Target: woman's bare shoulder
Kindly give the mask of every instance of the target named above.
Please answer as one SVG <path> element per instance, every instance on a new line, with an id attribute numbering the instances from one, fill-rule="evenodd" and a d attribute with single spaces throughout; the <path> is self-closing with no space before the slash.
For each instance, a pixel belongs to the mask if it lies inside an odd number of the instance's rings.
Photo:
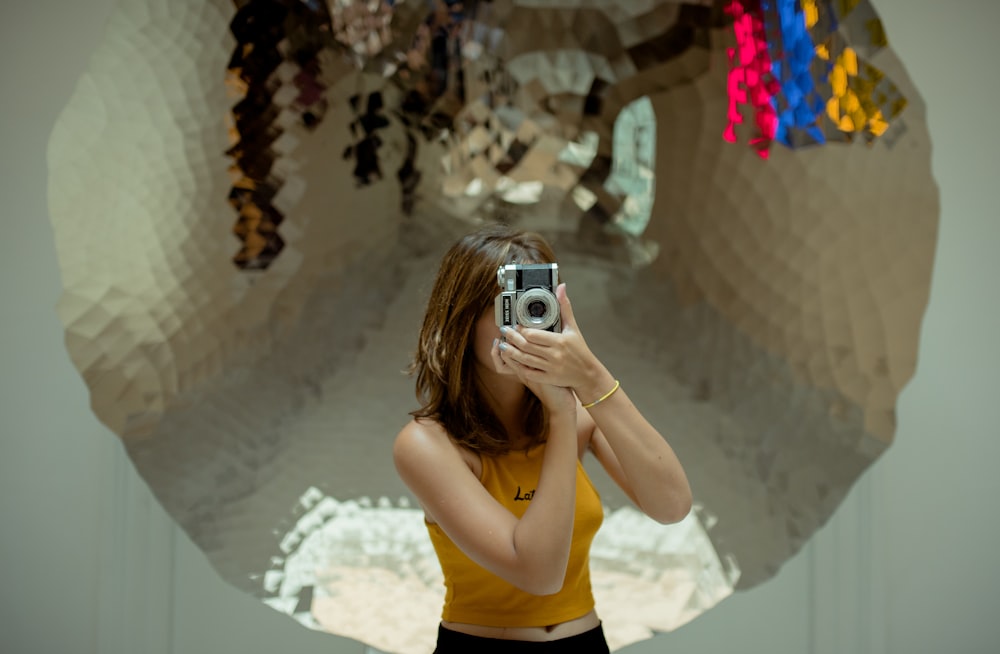
<path id="1" fill-rule="evenodd" d="M 394 452 L 401 450 L 405 452 L 412 450 L 436 450 L 443 448 L 454 449 L 453 443 L 446 430 L 436 421 L 428 419 L 415 419 L 409 421 L 396 436 L 394 447 Z"/>
<path id="2" fill-rule="evenodd" d="M 478 456 L 455 442 L 441 425 L 433 420 L 415 419 L 403 427 L 397 436 L 393 448 L 394 463 L 399 475 L 424 508 L 427 521 L 437 522 L 427 507 L 439 505 L 442 498 L 451 495 L 455 488 L 472 483 L 477 485 L 481 476 L 481 463 Z"/>
<path id="3" fill-rule="evenodd" d="M 397 468 L 410 465 L 421 466 L 432 463 L 438 469 L 459 463 L 476 471 L 478 461 L 477 457 L 454 441 L 443 426 L 436 421 L 428 419 L 413 419 L 402 428 L 395 439 L 393 453 Z"/>
<path id="4" fill-rule="evenodd" d="M 447 433 L 442 425 L 436 420 L 429 418 L 412 418 L 401 428 L 400 435 L 407 434 L 439 434 L 446 437 Z"/>

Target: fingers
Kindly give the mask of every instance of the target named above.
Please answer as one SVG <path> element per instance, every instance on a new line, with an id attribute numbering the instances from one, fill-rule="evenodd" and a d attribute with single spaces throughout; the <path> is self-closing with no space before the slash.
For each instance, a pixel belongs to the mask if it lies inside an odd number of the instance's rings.
<path id="1" fill-rule="evenodd" d="M 490 353 L 496 371 L 502 374 L 519 375 L 525 370 L 530 368 L 517 359 L 522 357 L 517 352 L 516 348 L 511 347 L 508 343 L 495 338 Z"/>
<path id="2" fill-rule="evenodd" d="M 490 352 L 491 359 L 493 363 L 494 367 L 497 372 L 502 372 L 505 365 L 500 355 L 499 346 L 499 339 L 494 339 Z"/>
<path id="3" fill-rule="evenodd" d="M 508 364 L 513 363 L 524 368 L 543 371 L 549 368 L 549 362 L 544 358 L 518 348 L 516 344 L 509 342 L 501 342 L 498 347 L 501 353 L 502 360 Z"/>
<path id="4" fill-rule="evenodd" d="M 503 374 L 515 375 L 517 372 L 515 368 L 509 365 L 502 355 L 499 339 L 494 339 L 493 345 L 490 351 L 490 356 L 496 372 Z"/>
<path id="5" fill-rule="evenodd" d="M 505 343 L 495 342 L 491 355 L 494 361 L 494 366 L 500 374 L 513 375 L 530 388 L 537 396 L 539 389 L 534 385 L 544 382 L 544 372 L 519 362 L 516 357 L 521 356 L 514 347 L 510 347 Z"/>
<path id="6" fill-rule="evenodd" d="M 545 336 L 552 336 L 552 332 L 545 332 L 534 329 L 524 329 L 516 328 L 503 330 L 505 337 L 505 343 L 501 343 L 501 348 L 507 347 L 514 355 L 518 363 L 536 369 L 546 371 L 553 369 L 561 359 L 560 351 L 556 348 L 550 347 L 538 341 L 545 341 Z"/>
<path id="7" fill-rule="evenodd" d="M 560 304 L 560 308 L 562 325 L 564 330 L 568 328 L 573 331 L 577 331 L 577 326 L 571 303 L 568 297 L 565 283 L 560 283 L 556 290 L 556 297 Z"/>
<path id="8" fill-rule="evenodd" d="M 512 328 L 502 328 L 501 331 L 506 341 L 523 351 L 535 355 L 544 356 L 546 349 L 556 344 L 559 338 L 558 334 L 548 331 L 522 327 L 519 325 Z"/>

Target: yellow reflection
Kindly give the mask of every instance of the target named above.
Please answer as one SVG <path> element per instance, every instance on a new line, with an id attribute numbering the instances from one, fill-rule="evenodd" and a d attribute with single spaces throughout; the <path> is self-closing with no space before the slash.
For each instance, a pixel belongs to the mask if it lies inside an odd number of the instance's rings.
<path id="1" fill-rule="evenodd" d="M 827 104 L 827 113 L 841 131 L 854 133 L 867 131 L 876 136 L 883 134 L 888 127 L 888 122 L 874 98 L 877 85 L 881 82 L 884 76 L 878 69 L 868 65 L 860 65 L 855 50 L 845 47 L 834 62 L 829 79 L 832 95 Z"/>
<path id="2" fill-rule="evenodd" d="M 804 14 L 806 26 L 807 29 L 811 29 L 818 23 L 819 13 L 815 0 L 802 0 L 801 4 L 802 10 Z"/>
<path id="3" fill-rule="evenodd" d="M 867 132 L 873 136 L 880 136 L 888 129 L 889 119 L 897 115 L 906 106 L 906 101 L 895 93 L 894 87 L 887 91 L 879 91 L 878 86 L 883 83 L 884 75 L 880 70 L 861 61 L 854 49 L 848 47 L 838 48 L 835 34 L 815 44 L 815 52 L 821 60 L 833 62 L 828 77 L 831 95 L 826 104 L 827 114 L 840 131 L 851 133 Z M 802 0 L 801 5 L 807 29 L 811 30 L 819 24 L 821 8 L 817 0 Z M 864 23 L 872 46 L 888 45 L 881 21 L 873 19 Z M 841 0 L 834 5 L 838 16 L 841 20 L 860 4 L 860 0 Z"/>

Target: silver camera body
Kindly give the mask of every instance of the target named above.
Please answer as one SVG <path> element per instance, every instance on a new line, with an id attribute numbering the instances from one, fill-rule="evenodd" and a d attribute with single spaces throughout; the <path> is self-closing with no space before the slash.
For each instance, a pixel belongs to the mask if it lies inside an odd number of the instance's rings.
<path id="1" fill-rule="evenodd" d="M 561 332 L 561 321 L 559 303 L 554 291 L 558 286 L 558 264 L 509 264 L 498 267 L 497 277 L 501 292 L 495 299 L 495 309 L 496 323 L 499 327 L 520 325 L 555 332 Z"/>

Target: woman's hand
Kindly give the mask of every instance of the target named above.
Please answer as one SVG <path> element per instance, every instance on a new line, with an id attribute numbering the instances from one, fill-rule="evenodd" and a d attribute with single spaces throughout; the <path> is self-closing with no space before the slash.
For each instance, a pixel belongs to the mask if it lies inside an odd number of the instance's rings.
<path id="1" fill-rule="evenodd" d="M 508 343 L 502 342 L 498 339 L 493 344 L 491 351 L 491 356 L 495 369 L 499 374 L 516 376 L 521 383 L 537 396 L 544 406 L 552 412 L 564 412 L 571 415 L 575 415 L 576 403 L 571 389 L 539 381 L 531 376 L 533 369 L 518 362 L 513 356 L 514 348 Z"/>
<path id="2" fill-rule="evenodd" d="M 610 374 L 590 350 L 576 322 L 564 283 L 555 290 L 560 306 L 562 329 L 560 333 L 521 327 L 507 328 L 503 333 L 507 342 L 501 345 L 501 358 L 508 368 L 513 368 L 525 383 L 539 383 L 572 389 L 583 402 L 588 402 L 604 393 L 614 381 Z"/>
<path id="3" fill-rule="evenodd" d="M 590 445 L 597 457 L 619 485 L 647 515 L 663 523 L 678 522 L 691 510 L 691 492 L 684 470 L 672 449 L 663 437 L 641 414 L 622 389 L 584 413 L 592 431 Z M 577 325 L 564 285 L 560 285 L 556 294 L 560 304 L 563 330 L 557 333 L 527 328 L 508 329 L 504 333 L 506 344 L 501 359 L 534 391 L 534 385 L 571 388 L 582 403 L 587 404 L 606 395 L 611 388 L 618 389 L 615 379 L 588 347 Z"/>

